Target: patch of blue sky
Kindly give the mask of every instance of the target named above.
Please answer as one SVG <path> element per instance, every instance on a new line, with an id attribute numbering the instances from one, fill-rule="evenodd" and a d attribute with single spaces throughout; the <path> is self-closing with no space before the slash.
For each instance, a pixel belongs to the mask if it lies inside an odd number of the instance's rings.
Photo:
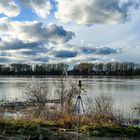
<path id="1" fill-rule="evenodd" d="M 19 3 L 20 7 L 21 11 L 20 9 L 20 14 L 18 16 L 10 18 L 13 20 L 20 21 L 29 21 L 38 20 L 39 18 L 32 10 L 32 9 L 25 5 L 21 3 Z"/>
<path id="2" fill-rule="evenodd" d="M 5 15 L 0 13 L 0 18 L 5 17 Z"/>

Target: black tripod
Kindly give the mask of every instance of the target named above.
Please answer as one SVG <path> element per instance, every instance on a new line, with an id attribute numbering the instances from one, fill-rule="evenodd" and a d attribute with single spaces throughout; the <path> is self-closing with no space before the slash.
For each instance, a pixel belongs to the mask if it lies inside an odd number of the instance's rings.
<path id="1" fill-rule="evenodd" d="M 77 135 L 76 135 L 77 140 L 79 139 L 79 128 L 80 128 L 80 111 L 81 111 L 81 107 L 82 107 L 83 113 L 85 114 L 84 106 L 83 106 L 83 102 L 81 97 L 81 87 L 82 87 L 82 84 L 80 80 L 78 86 L 79 86 L 79 94 L 76 101 L 76 104 L 75 104 L 74 111 L 76 110 L 77 113 Z M 80 106 L 81 106 L 81 107 Z"/>

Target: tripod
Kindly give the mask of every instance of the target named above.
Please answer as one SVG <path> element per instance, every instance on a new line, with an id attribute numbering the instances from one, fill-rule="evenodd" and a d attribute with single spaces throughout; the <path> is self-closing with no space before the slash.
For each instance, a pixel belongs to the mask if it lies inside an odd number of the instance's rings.
<path id="1" fill-rule="evenodd" d="M 79 139 L 79 128 L 80 128 L 80 111 L 81 111 L 81 107 L 82 107 L 83 113 L 85 114 L 84 106 L 83 106 L 83 102 L 81 97 L 81 87 L 82 87 L 82 84 L 80 80 L 78 86 L 79 86 L 79 94 L 76 101 L 76 104 L 75 104 L 74 111 L 76 110 L 76 113 L 77 113 L 77 135 L 76 135 L 76 139 L 78 140 Z M 81 106 L 81 107 L 80 106 Z"/>

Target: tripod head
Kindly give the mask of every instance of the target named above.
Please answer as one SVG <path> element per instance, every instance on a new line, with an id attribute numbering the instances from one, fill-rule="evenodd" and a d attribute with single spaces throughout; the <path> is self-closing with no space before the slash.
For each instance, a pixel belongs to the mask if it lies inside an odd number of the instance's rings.
<path id="1" fill-rule="evenodd" d="M 82 83 L 80 79 L 78 84 L 79 90 L 79 96 L 81 99 L 80 94 L 81 96 L 81 91 Z"/>
<path id="2" fill-rule="evenodd" d="M 82 85 L 82 84 L 81 80 L 79 80 L 79 84 L 78 85 L 80 89 Z"/>

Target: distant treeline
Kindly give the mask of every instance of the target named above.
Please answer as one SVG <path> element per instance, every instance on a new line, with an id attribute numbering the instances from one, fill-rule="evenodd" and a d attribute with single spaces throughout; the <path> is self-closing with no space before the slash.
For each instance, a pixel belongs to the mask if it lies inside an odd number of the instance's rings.
<path id="1" fill-rule="evenodd" d="M 54 64 L 46 64 L 48 63 L 41 64 L 37 64 L 35 65 L 18 63 L 8 64 L 0 64 L 0 75 L 61 75 L 65 73 L 66 73 L 69 75 L 140 75 L 140 65 L 136 64 L 132 62 L 121 62 L 123 63 L 117 62 L 109 62 L 107 63 L 81 63 L 74 66 L 72 70 L 69 69 L 69 65 L 67 64 L 62 63 Z"/>

